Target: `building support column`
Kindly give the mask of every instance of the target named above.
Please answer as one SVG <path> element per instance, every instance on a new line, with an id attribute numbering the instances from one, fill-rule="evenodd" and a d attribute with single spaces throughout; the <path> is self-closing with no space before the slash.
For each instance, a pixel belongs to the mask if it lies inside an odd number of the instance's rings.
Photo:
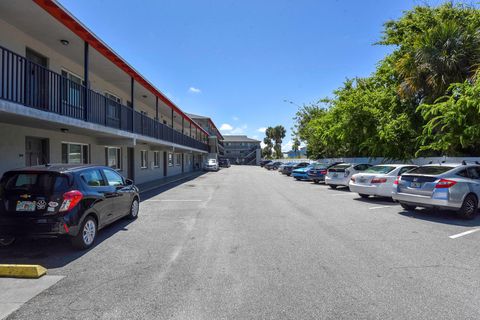
<path id="1" fill-rule="evenodd" d="M 89 104 L 89 98 L 88 94 L 89 82 L 89 44 L 85 40 L 84 45 L 84 96 L 84 120 L 88 122 Z"/>
<path id="2" fill-rule="evenodd" d="M 131 88 L 130 97 L 131 101 L 132 117 L 132 132 L 135 132 L 135 111 L 134 94 L 134 79 L 135 78 L 131 77 Z"/>
<path id="3" fill-rule="evenodd" d="M 158 96 L 156 96 L 156 120 L 159 121 L 159 111 L 158 100 Z"/>
<path id="4" fill-rule="evenodd" d="M 174 111 L 175 110 L 171 109 L 171 125 L 173 129 L 174 127 Z"/>

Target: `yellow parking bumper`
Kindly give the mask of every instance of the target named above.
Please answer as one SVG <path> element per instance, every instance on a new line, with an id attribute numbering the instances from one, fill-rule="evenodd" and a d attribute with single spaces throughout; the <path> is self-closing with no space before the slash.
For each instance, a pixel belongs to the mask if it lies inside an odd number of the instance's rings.
<path id="1" fill-rule="evenodd" d="M 41 277 L 47 273 L 47 269 L 39 265 L 31 265 L 9 264 L 0 264 L 0 277 L 19 278 L 27 278 L 36 279 Z"/>

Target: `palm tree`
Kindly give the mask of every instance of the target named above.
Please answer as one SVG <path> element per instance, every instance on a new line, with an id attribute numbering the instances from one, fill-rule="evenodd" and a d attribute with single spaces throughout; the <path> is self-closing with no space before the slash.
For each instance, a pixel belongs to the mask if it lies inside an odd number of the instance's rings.
<path id="1" fill-rule="evenodd" d="M 274 147 L 275 153 L 277 159 L 282 158 L 283 154 L 282 153 L 281 146 L 283 139 L 284 138 L 286 134 L 286 129 L 281 125 L 279 125 L 275 127 L 274 126 L 272 134 L 274 136 L 272 137 L 275 143 Z"/>
<path id="2" fill-rule="evenodd" d="M 402 96 L 416 97 L 423 102 L 432 102 L 444 95 L 450 84 L 463 82 L 473 77 L 477 71 L 480 60 L 480 33 L 472 28 L 465 28 L 448 21 L 436 25 L 418 38 L 413 45 L 413 49 L 406 51 L 396 64 L 396 68 L 403 80 L 399 89 Z"/>

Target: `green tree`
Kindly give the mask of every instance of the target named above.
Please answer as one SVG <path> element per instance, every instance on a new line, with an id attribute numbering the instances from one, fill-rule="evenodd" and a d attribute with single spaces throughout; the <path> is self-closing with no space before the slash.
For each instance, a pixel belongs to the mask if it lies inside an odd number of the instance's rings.
<path id="1" fill-rule="evenodd" d="M 296 137 L 294 137 L 292 147 L 292 151 L 294 151 L 295 155 L 295 157 L 297 157 L 297 153 L 299 149 L 300 145 L 301 144 L 299 139 Z"/>
<path id="2" fill-rule="evenodd" d="M 273 128 L 272 134 L 272 138 L 274 142 L 274 147 L 275 157 L 280 160 L 283 156 L 282 150 L 282 146 L 283 138 L 285 137 L 286 133 L 286 129 L 281 125 L 277 125 L 277 126 Z"/>

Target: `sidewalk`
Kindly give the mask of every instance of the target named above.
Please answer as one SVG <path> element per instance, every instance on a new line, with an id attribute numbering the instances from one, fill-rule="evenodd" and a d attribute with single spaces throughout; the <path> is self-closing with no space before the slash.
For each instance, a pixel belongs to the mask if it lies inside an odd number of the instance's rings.
<path id="1" fill-rule="evenodd" d="M 148 192 L 150 191 L 164 186 L 169 184 L 190 178 L 194 178 L 203 174 L 205 172 L 201 171 L 192 171 L 194 172 L 185 173 L 173 176 L 155 180 L 144 183 L 138 184 L 137 186 L 139 189 L 141 194 L 142 193 Z"/>

